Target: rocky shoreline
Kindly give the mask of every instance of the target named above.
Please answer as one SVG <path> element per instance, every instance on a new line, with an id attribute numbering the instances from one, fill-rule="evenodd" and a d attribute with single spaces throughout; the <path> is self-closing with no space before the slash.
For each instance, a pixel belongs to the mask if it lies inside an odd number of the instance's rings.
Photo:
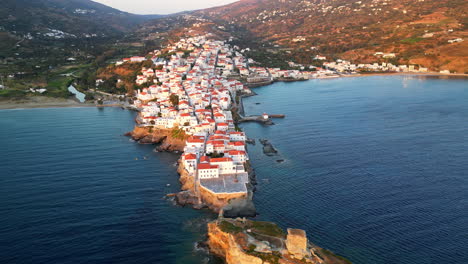
<path id="1" fill-rule="evenodd" d="M 253 192 L 255 189 L 255 173 L 253 170 L 249 171 L 249 177 L 252 183 L 248 187 L 248 192 L 247 196 L 243 195 L 235 194 L 215 195 L 203 189 L 186 171 L 182 163 L 179 163 L 178 172 L 180 176 L 179 180 L 181 184 L 181 189 L 182 191 L 175 194 L 168 194 L 174 197 L 177 204 L 181 206 L 191 206 L 195 209 L 203 209 L 205 208 L 217 213 L 225 217 L 253 217 L 257 214 L 255 206 L 252 200 L 253 198 Z"/>
<path id="2" fill-rule="evenodd" d="M 168 194 L 168 197 L 174 197 L 176 203 L 181 206 L 191 206 L 195 209 L 208 209 L 214 212 L 219 213 L 225 217 L 253 217 L 257 215 L 254 203 L 252 201 L 256 183 L 255 176 L 255 172 L 250 163 L 246 163 L 246 168 L 248 173 L 249 179 L 248 191 L 247 196 L 238 194 L 214 195 L 204 189 L 196 183 L 194 178 L 188 174 L 183 164 L 179 159 L 177 171 L 179 175 L 179 180 L 181 184 L 181 191 L 174 194 Z M 174 138 L 170 129 L 159 129 L 144 127 L 140 127 L 136 126 L 133 131 L 124 134 L 140 144 L 152 144 L 156 145 L 155 150 L 159 152 L 183 152 L 186 138 Z"/>
<path id="3" fill-rule="evenodd" d="M 180 138 L 176 138 L 172 136 L 172 129 L 163 129 L 144 127 L 140 127 L 136 126 L 133 131 L 125 133 L 124 136 L 128 136 L 140 144 L 158 144 L 155 150 L 160 152 L 164 151 L 173 152 L 182 152 L 184 148 L 187 135 Z"/>
<path id="4" fill-rule="evenodd" d="M 299 263 L 322 264 L 347 264 L 351 262 L 326 250 L 313 245 L 308 242 L 305 231 L 296 229 L 288 229 L 288 235 L 282 235 L 276 238 L 263 234 L 264 230 L 258 230 L 250 227 L 267 226 L 279 230 L 276 224 L 267 222 L 258 222 L 238 217 L 255 217 L 257 213 L 253 200 L 253 194 L 256 189 L 256 178 L 255 171 L 248 160 L 245 164 L 249 179 L 249 183 L 247 187 L 248 192 L 246 196 L 236 194 L 214 195 L 199 185 L 193 176 L 189 175 L 180 159 L 177 170 L 181 187 L 181 192 L 168 194 L 167 197 L 173 199 L 180 206 L 190 206 L 194 209 L 207 209 L 219 214 L 218 220 L 208 223 L 207 241 L 200 243 L 206 246 L 210 253 L 221 258 L 228 264 L 256 264 L 270 263 L 293 264 Z M 134 130 L 125 134 L 140 144 L 156 144 L 155 150 L 159 152 L 164 151 L 182 153 L 188 136 L 174 138 L 171 129 L 162 129 L 146 127 L 141 127 L 137 125 Z M 268 156 L 274 156 L 279 153 L 267 139 L 258 139 L 263 147 L 264 154 Z M 251 95 L 241 95 L 240 104 L 236 111 L 244 111 L 242 97 L 253 96 Z M 249 139 L 249 144 L 255 144 L 255 140 Z"/>
<path id="5" fill-rule="evenodd" d="M 348 264 L 352 262 L 331 252 L 310 243 L 304 230 L 287 228 L 287 233 L 275 224 L 270 222 L 251 221 L 244 218 L 230 219 L 220 218 L 216 220 L 208 223 L 208 231 L 206 245 L 211 253 L 222 258 L 228 264 L 262 264 L 266 263 L 297 264 L 301 263 L 318 264 Z"/>

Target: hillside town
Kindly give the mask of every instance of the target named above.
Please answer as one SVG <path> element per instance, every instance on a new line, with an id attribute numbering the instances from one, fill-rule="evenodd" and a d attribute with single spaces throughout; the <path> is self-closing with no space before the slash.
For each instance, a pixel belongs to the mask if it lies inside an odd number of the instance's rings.
<path id="1" fill-rule="evenodd" d="M 157 70 L 142 68 L 142 74 L 138 76 L 136 82 L 140 84 L 147 84 L 149 79 L 153 80 L 151 85 L 137 92 L 134 104 L 140 111 L 136 121 L 141 126 L 162 129 L 174 130 L 188 136 L 181 160 L 182 165 L 186 173 L 195 180 L 197 186 L 213 194 L 234 194 L 246 195 L 249 179 L 245 164 L 249 159 L 246 150 L 246 135 L 235 126 L 232 110 L 237 107 L 239 95 L 252 92 L 238 80 L 228 80 L 225 76 L 236 67 L 242 69 L 247 67 L 245 58 L 223 41 L 208 40 L 206 36 L 198 36 L 180 40 L 177 44 L 168 46 L 166 50 L 172 55 L 167 60 L 157 57 L 162 51 L 155 51 L 153 61 Z M 136 57 L 126 61 L 136 61 L 140 59 Z"/>
<path id="2" fill-rule="evenodd" d="M 330 62 L 324 62 L 322 67 L 288 62 L 290 69 L 263 67 L 244 55 L 245 49 L 229 44 L 231 40 L 223 41 L 210 39 L 213 35 L 209 33 L 205 35 L 182 38 L 178 41 L 160 50 L 154 50 L 145 57 L 135 56 L 117 61 L 116 66 L 128 63 L 139 63 L 150 60 L 152 67 L 143 67 L 136 77 L 135 83 L 146 88 L 137 90 L 133 105 L 140 112 L 136 120 L 139 127 L 172 130 L 187 136 L 181 162 L 184 171 L 196 182 L 196 186 L 213 194 L 247 194 L 249 179 L 245 164 L 249 160 L 246 148 L 246 135 L 236 126 L 233 115 L 237 115 L 241 95 L 252 94 L 248 86 L 262 85 L 276 81 L 305 80 L 317 78 L 328 78 L 356 74 L 360 72 L 418 72 L 425 73 L 429 69 L 412 65 L 394 65 L 390 63 L 356 64 L 340 59 Z M 392 56 L 393 54 L 379 53 L 375 56 Z M 327 60 L 326 56 L 318 56 L 318 60 Z"/>

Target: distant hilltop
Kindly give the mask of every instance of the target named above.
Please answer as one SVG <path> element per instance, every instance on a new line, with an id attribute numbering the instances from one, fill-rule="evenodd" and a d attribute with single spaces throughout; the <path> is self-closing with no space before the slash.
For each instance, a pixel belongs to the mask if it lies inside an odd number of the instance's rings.
<path id="1" fill-rule="evenodd" d="M 163 29 L 162 25 L 169 25 L 173 29 L 180 27 L 191 27 L 192 31 L 207 30 L 224 37 L 230 35 L 239 43 L 247 43 L 253 48 L 263 49 L 258 56 L 273 62 L 276 58 L 291 58 L 297 63 L 308 64 L 326 59 L 342 59 L 349 60 L 353 63 L 391 63 L 395 65 L 416 65 L 434 71 L 448 70 L 451 72 L 468 73 L 468 54 L 466 14 L 468 2 L 461 0 L 365 0 L 358 1 L 336 0 L 242 0 L 228 5 L 181 14 L 177 18 L 173 17 L 155 20 L 147 24 L 148 28 L 156 28 Z M 254 42 L 259 46 L 253 47 Z M 142 26 L 143 33 L 146 26 Z"/>
<path id="2" fill-rule="evenodd" d="M 84 38 L 101 37 L 129 31 L 138 24 L 146 20 L 161 17 L 156 15 L 154 16 L 137 15 L 121 11 L 99 3 L 89 0 L 3 0 L 0 9 L 0 31 L 5 31 L 16 37 L 20 37 L 24 36 L 31 40 L 45 38 Z"/>
<path id="3" fill-rule="evenodd" d="M 468 2 L 461 0 L 363 0 L 359 1 L 337 0 L 243 0 L 226 6 L 204 10 L 196 13 L 216 20 L 220 20 L 227 24 L 234 24 L 247 30 L 255 36 L 285 48 L 292 48 L 292 52 L 301 64 L 311 59 L 310 52 L 333 57 L 339 55 L 344 59 L 356 60 L 360 63 L 372 62 L 376 60 L 376 52 L 396 55 L 385 58 L 379 57 L 380 60 L 397 64 L 417 64 L 436 70 L 444 69 L 465 74 L 468 70 L 468 45 L 465 40 L 468 35 L 466 11 L 468 7 Z"/>

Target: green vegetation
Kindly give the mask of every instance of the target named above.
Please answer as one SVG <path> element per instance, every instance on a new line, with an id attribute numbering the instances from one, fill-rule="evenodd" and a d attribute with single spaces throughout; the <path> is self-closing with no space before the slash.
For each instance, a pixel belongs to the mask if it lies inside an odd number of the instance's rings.
<path id="1" fill-rule="evenodd" d="M 179 102 L 179 96 L 175 94 L 171 94 L 169 98 L 170 101 L 173 106 L 178 106 Z"/>
<path id="2" fill-rule="evenodd" d="M 234 123 L 237 123 L 241 118 L 238 112 L 238 109 L 237 108 L 233 108 L 231 111 Z"/>
<path id="3" fill-rule="evenodd" d="M 254 232 L 265 235 L 284 238 L 285 237 L 285 233 L 280 227 L 275 224 L 270 222 L 258 221 L 252 221 L 249 226 L 252 230 Z"/>
<path id="4" fill-rule="evenodd" d="M 73 78 L 67 77 L 56 77 L 54 78 L 48 82 L 47 87 L 49 88 L 53 88 L 60 89 L 66 87 L 67 87 L 73 82 Z"/>
<path id="5" fill-rule="evenodd" d="M 247 252 L 250 253 L 254 252 L 256 248 L 256 245 L 252 244 L 251 243 L 248 247 Z"/>
<path id="6" fill-rule="evenodd" d="M 279 261 L 282 257 L 280 252 L 276 251 L 274 251 L 270 254 L 266 253 L 262 253 L 254 251 L 248 251 L 247 253 L 250 255 L 255 256 L 263 260 L 263 262 L 267 262 L 273 264 L 279 264 Z"/>
<path id="7" fill-rule="evenodd" d="M 242 232 L 243 230 L 242 228 L 235 225 L 227 221 L 223 220 L 218 224 L 219 227 L 223 232 L 230 233 L 234 234 Z"/>
<path id="8" fill-rule="evenodd" d="M 419 37 L 411 37 L 409 38 L 408 38 L 401 40 L 402 43 L 413 44 L 421 41 L 424 40 L 423 38 Z"/>
<path id="9" fill-rule="evenodd" d="M 176 52 L 168 52 L 170 53 L 166 53 L 158 55 L 158 58 L 162 58 L 169 59 L 171 56 L 176 54 Z"/>
<path id="10" fill-rule="evenodd" d="M 179 139 L 183 140 L 186 136 L 186 134 L 184 130 L 180 128 L 176 127 L 175 127 L 171 130 L 171 134 L 172 138 Z"/>
<path id="11" fill-rule="evenodd" d="M 209 154 L 205 154 L 208 156 L 212 158 L 220 158 L 224 157 L 224 153 L 217 153 L 216 151 L 214 152 Z"/>
<path id="12" fill-rule="evenodd" d="M 263 49 L 259 49 L 257 50 L 253 50 L 247 53 L 247 56 L 262 65 L 274 68 L 279 67 L 277 68 L 288 69 L 290 68 L 287 62 L 289 59 L 290 61 L 290 55 L 282 51 L 281 51 L 277 53 L 272 53 L 267 51 Z"/>
<path id="13" fill-rule="evenodd" d="M 19 90 L 0 90 L 0 99 L 20 99 L 25 97 L 27 93 L 25 91 Z"/>

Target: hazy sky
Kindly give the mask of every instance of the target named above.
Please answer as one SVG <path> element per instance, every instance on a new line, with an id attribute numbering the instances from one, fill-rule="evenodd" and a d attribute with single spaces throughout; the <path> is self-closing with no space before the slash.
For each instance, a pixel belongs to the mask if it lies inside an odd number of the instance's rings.
<path id="1" fill-rule="evenodd" d="M 92 0 L 118 9 L 124 11 L 137 14 L 167 14 L 174 13 L 182 11 L 199 9 L 222 5 L 234 2 L 238 0 Z"/>

